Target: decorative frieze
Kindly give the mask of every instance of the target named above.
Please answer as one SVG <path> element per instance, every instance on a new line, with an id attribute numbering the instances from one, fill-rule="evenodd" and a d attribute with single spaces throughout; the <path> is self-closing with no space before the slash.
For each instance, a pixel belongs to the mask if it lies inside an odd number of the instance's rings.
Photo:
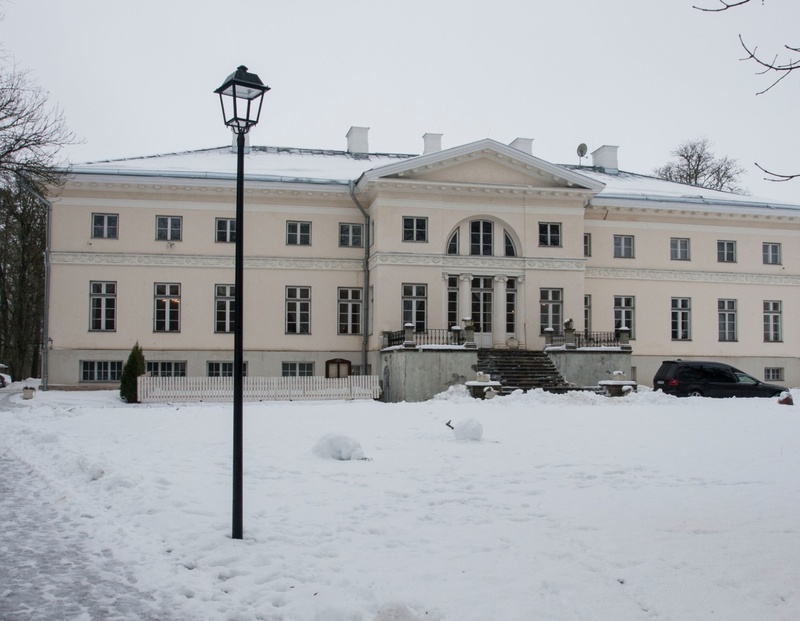
<path id="1" fill-rule="evenodd" d="M 627 269 L 617 268 L 587 268 L 585 276 L 588 279 L 650 280 L 680 282 L 694 282 L 740 284 L 788 285 L 800 285 L 800 276 L 723 272 L 664 270 Z"/>
<path id="2" fill-rule="evenodd" d="M 234 268 L 234 257 L 197 255 L 167 255 L 124 253 L 89 253 L 55 252 L 50 255 L 50 264 L 79 265 L 96 265 L 172 267 L 182 266 L 208 268 Z M 293 258 L 265 257 L 245 257 L 245 267 L 252 269 L 276 269 L 357 271 L 362 269 L 362 261 L 357 259 Z"/>

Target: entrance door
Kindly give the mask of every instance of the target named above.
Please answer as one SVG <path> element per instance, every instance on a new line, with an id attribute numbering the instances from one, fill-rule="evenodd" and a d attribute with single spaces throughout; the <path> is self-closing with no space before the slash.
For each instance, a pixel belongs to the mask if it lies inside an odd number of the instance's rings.
<path id="1" fill-rule="evenodd" d="M 493 299 L 493 277 L 480 277 L 473 277 L 471 285 L 471 297 L 472 301 L 471 316 L 474 324 L 476 344 L 481 348 L 492 348 L 492 321 Z"/>

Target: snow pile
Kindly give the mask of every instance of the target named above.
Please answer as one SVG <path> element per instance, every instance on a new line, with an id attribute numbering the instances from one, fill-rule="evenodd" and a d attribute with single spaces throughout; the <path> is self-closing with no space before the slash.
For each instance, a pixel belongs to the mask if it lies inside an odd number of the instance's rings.
<path id="1" fill-rule="evenodd" d="M 362 460 L 366 458 L 359 442 L 346 436 L 334 434 L 328 434 L 319 439 L 311 451 L 320 458 L 333 459 L 342 461 L 353 460 Z"/>
<path id="2" fill-rule="evenodd" d="M 483 428 L 480 422 L 472 418 L 461 421 L 457 422 L 453 425 L 453 433 L 456 440 L 460 442 L 475 441 L 481 441 L 483 433 Z"/>

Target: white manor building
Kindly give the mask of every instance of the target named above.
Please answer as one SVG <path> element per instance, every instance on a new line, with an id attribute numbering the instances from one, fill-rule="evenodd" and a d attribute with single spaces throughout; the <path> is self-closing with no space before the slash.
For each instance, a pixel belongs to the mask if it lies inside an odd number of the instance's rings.
<path id="1" fill-rule="evenodd" d="M 594 150 L 592 166 L 559 166 L 533 156 L 531 139 L 518 139 L 507 145 L 488 139 L 442 150 L 440 134 L 425 134 L 423 155 L 369 153 L 367 128 L 352 127 L 347 135 L 347 151 L 249 146 L 245 162 L 245 220 L 244 360 L 250 376 L 359 374 L 379 374 L 386 331 L 400 331 L 409 322 L 418 334 L 464 325 L 463 318 L 472 318 L 478 348 L 543 350 L 547 332 L 559 333 L 571 318 L 579 334 L 630 328 L 633 378 L 649 386 L 661 360 L 675 357 L 725 360 L 765 380 L 800 386 L 800 331 L 790 320 L 800 309 L 800 206 L 694 187 L 621 171 L 614 145 Z M 118 383 L 123 365 L 135 341 L 143 347 L 151 375 L 228 375 L 232 370 L 236 152 L 227 148 L 91 163 L 74 167 L 66 186 L 52 197 L 48 264 L 45 381 L 49 386 Z"/>

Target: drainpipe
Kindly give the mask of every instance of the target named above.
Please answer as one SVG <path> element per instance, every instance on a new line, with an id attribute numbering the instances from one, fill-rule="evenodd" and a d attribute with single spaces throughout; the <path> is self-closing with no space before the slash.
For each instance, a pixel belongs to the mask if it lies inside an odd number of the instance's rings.
<path id="1" fill-rule="evenodd" d="M 368 327 L 370 309 L 369 290 L 370 285 L 369 268 L 369 250 L 371 241 L 370 236 L 370 217 L 357 198 L 355 194 L 355 182 L 351 179 L 348 183 L 351 198 L 364 217 L 365 226 L 364 239 L 364 257 L 363 261 L 364 279 L 364 314 L 362 320 L 362 374 L 366 375 L 368 366 L 367 363 Z"/>

